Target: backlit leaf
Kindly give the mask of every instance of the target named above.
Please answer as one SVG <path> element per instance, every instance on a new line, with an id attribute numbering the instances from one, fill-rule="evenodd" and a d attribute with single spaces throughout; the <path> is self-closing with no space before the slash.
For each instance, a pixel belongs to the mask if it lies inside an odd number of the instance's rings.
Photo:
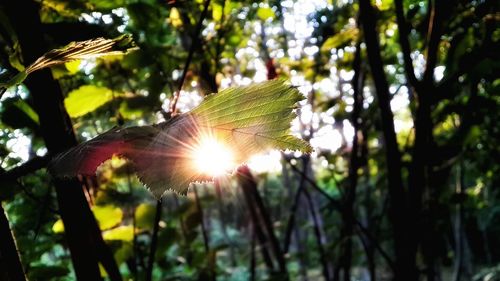
<path id="1" fill-rule="evenodd" d="M 275 14 L 273 10 L 271 8 L 267 7 L 260 7 L 257 11 L 257 15 L 261 20 L 265 21 L 270 18 L 274 18 Z"/>
<path id="2" fill-rule="evenodd" d="M 57 175 L 66 176 L 73 176 L 77 174 L 93 174 L 98 166 L 114 155 L 119 155 L 132 161 L 134 169 L 140 179 L 158 199 L 167 189 L 185 194 L 190 182 L 210 179 L 209 175 L 196 170 L 196 149 L 206 138 L 211 138 L 231 152 L 236 166 L 246 161 L 253 155 L 270 149 L 293 150 L 308 153 L 312 148 L 305 142 L 289 134 L 290 124 L 295 117 L 293 110 L 303 97 L 296 88 L 289 86 L 278 80 L 274 80 L 248 86 L 229 88 L 207 97 L 200 105 L 188 113 L 176 116 L 166 122 L 151 126 L 115 128 L 56 157 L 51 163 L 50 169 Z M 215 156 L 202 165 L 214 165 L 210 162 L 217 160 Z"/>
<path id="3" fill-rule="evenodd" d="M 121 240 L 127 242 L 131 242 L 133 239 L 133 230 L 134 232 L 133 226 L 129 225 L 125 226 L 120 226 L 107 231 L 103 232 L 103 238 L 106 240 Z"/>
<path id="4" fill-rule="evenodd" d="M 30 65 L 24 70 L 18 73 L 8 81 L 4 83 L 0 83 L 0 87 L 5 89 L 22 83 L 30 73 L 45 68 L 77 60 L 99 57 L 107 55 L 111 55 L 122 54 L 135 48 L 135 46 L 130 35 L 123 35 L 113 39 L 97 38 L 89 40 L 70 43 L 64 47 L 59 49 L 54 49 L 46 53 Z"/>
<path id="5" fill-rule="evenodd" d="M 342 31 L 329 38 L 325 41 L 321 47 L 321 51 L 324 52 L 328 52 L 332 49 L 338 48 L 350 43 L 350 42 L 354 41 L 358 38 L 359 34 L 359 32 L 358 28 L 354 27 L 353 27 Z"/>
<path id="6" fill-rule="evenodd" d="M 58 220 L 54 223 L 52 227 L 52 231 L 55 233 L 63 233 L 64 231 L 64 225 L 61 219 Z"/>
<path id="7" fill-rule="evenodd" d="M 92 85 L 84 85 L 77 89 L 70 92 L 68 96 L 64 101 L 65 106 L 70 117 L 74 118 L 82 116 L 96 109 L 105 104 L 113 99 L 113 92 L 109 89 L 104 87 L 100 87 Z"/>
<path id="8" fill-rule="evenodd" d="M 104 230 L 109 229 L 121 223 L 123 217 L 123 213 L 121 209 L 117 207 L 111 206 L 93 206 L 92 211 L 98 222 L 101 230 Z"/>
<path id="9" fill-rule="evenodd" d="M 140 229 L 147 229 L 152 228 L 154 222 L 155 208 L 152 204 L 143 203 L 138 206 L 137 207 L 135 211 L 135 226 Z"/>

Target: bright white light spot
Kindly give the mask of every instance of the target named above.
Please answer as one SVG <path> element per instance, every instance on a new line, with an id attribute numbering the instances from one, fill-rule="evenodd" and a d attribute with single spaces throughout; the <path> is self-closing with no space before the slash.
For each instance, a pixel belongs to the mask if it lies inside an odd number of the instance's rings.
<path id="1" fill-rule="evenodd" d="M 230 149 L 226 147 L 222 144 L 212 137 L 203 137 L 200 141 L 198 145 L 194 147 L 193 152 L 193 156 L 195 168 L 200 172 L 205 175 L 210 176 L 219 176 L 223 175 L 227 173 L 235 166 L 233 154 Z"/>
<path id="2" fill-rule="evenodd" d="M 342 145 L 342 136 L 338 129 L 334 129 L 332 125 L 328 125 L 322 127 L 316 132 L 314 136 L 310 141 L 311 146 L 316 149 L 325 150 L 329 150 L 332 152 L 337 151 Z"/>
<path id="3" fill-rule="evenodd" d="M 437 81 L 443 80 L 442 79 L 444 76 L 445 66 L 437 66 L 434 70 L 434 76 Z"/>
<path id="4" fill-rule="evenodd" d="M 281 159 L 281 153 L 278 151 L 271 151 L 270 153 L 257 155 L 252 156 L 248 162 L 248 167 L 254 172 L 258 174 L 268 172 L 278 173 L 282 170 Z"/>

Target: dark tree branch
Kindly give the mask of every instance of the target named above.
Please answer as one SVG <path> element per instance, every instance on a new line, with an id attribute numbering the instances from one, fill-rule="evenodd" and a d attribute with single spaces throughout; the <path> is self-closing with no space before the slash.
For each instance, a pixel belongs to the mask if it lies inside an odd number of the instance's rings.
<path id="1" fill-rule="evenodd" d="M 250 171 L 247 166 L 242 166 L 237 169 L 238 180 L 244 192 L 248 204 L 254 206 L 254 214 L 252 215 L 255 219 L 254 224 L 257 230 L 261 227 L 257 227 L 262 223 L 262 227 L 267 237 L 272 251 L 278 264 L 280 275 L 288 281 L 288 274 L 284 257 L 284 255 L 279 245 L 279 243 L 273 229 L 270 217 L 257 190 L 257 184 Z"/>
<path id="2" fill-rule="evenodd" d="M 307 200 L 314 227 L 314 233 L 316 237 L 317 246 L 322 266 L 323 275 L 326 281 L 332 280 L 329 263 L 324 248 L 322 241 L 322 236 L 319 223 L 318 216 L 314 209 L 314 203 L 308 190 L 304 189 L 303 193 L 304 193 L 306 200 Z"/>
<path id="3" fill-rule="evenodd" d="M 428 46 L 426 52 L 426 64 L 424 73 L 423 78 L 423 83 L 428 84 L 433 83 L 434 77 L 434 70 L 436 66 L 438 58 L 438 49 L 441 37 L 442 29 L 444 8 L 449 5 L 448 1 L 431 0 L 428 4 L 431 4 L 429 8 L 429 14 L 428 37 Z"/>
<path id="4" fill-rule="evenodd" d="M 341 237 L 345 238 L 343 245 L 341 254 L 340 265 L 343 269 L 344 274 L 343 275 L 344 281 L 350 281 L 350 272 L 352 260 L 352 241 L 354 222 L 354 205 L 356 198 L 356 192 L 358 180 L 358 170 L 360 167 L 360 158 L 359 154 L 360 148 L 360 140 L 358 135 L 361 131 L 361 124 L 360 115 L 363 104 L 363 97 L 362 93 L 363 87 L 363 77 L 361 65 L 361 47 L 359 42 L 357 43 L 353 66 L 354 75 L 351 82 L 353 91 L 354 104 L 351 118 L 351 122 L 354 128 L 354 135 L 352 143 L 352 147 L 350 155 L 348 173 L 348 186 L 344 196 L 342 217 L 343 221 L 343 225 L 341 231 Z"/>
<path id="5" fill-rule="evenodd" d="M 181 91 L 190 65 L 195 51 L 198 47 L 198 38 L 201 31 L 203 25 L 203 21 L 206 17 L 209 5 L 211 0 L 205 0 L 204 6 L 201 14 L 198 21 L 194 32 L 192 35 L 191 45 L 189 51 L 183 70 L 182 75 L 180 79 L 178 88 L 174 95 L 170 109 L 170 113 L 175 116 L 177 108 L 176 108 L 179 97 Z"/>
<path id="6" fill-rule="evenodd" d="M 151 241 L 149 254 L 147 267 L 146 272 L 146 281 L 151 281 L 152 279 L 152 274 L 153 270 L 156 251 L 159 228 L 159 223 L 161 218 L 162 202 L 162 198 L 157 201 L 153 228 L 153 232 L 151 236 Z"/>
<path id="7" fill-rule="evenodd" d="M 267 244 L 268 244 L 266 236 L 260 225 L 259 219 L 255 204 L 252 199 L 250 182 L 248 178 L 242 174 L 238 178 L 241 187 L 243 191 L 244 196 L 250 215 L 252 222 L 251 224 L 252 228 L 252 239 L 255 239 L 255 236 L 259 241 L 261 250 L 264 261 L 269 271 L 272 273 L 274 269 L 274 267 L 272 259 L 267 248 Z"/>
<path id="8" fill-rule="evenodd" d="M 284 253 L 288 253 L 291 241 L 291 238 L 295 223 L 295 219 L 296 213 L 297 212 L 300 201 L 301 195 L 305 185 L 306 178 L 305 176 L 301 176 L 300 182 L 298 188 L 294 197 L 294 200 L 291 208 L 290 209 L 290 216 L 289 216 L 286 229 L 283 249 Z M 305 175 L 305 173 L 302 174 Z"/>
<path id="9" fill-rule="evenodd" d="M 363 30 L 367 50 L 368 60 L 376 90 L 382 123 L 382 127 L 385 144 L 385 148 L 388 176 L 388 184 L 390 199 L 389 217 L 393 227 L 394 246 L 396 257 L 396 269 L 394 278 L 397 280 L 417 280 L 418 276 L 416 265 L 415 246 L 411 233 L 410 224 L 408 218 L 407 200 L 402 179 L 401 170 L 401 154 L 399 150 L 394 127 L 394 120 L 390 105 L 389 85 L 384 71 L 377 29 L 376 30 L 377 22 L 374 9 L 369 0 L 360 0 L 360 20 Z"/>
<path id="10" fill-rule="evenodd" d="M 410 44 L 408 38 L 409 34 L 408 25 L 406 21 L 405 16 L 403 4 L 403 0 L 395 0 L 396 13 L 396 17 L 398 28 L 398 40 L 401 47 L 403 57 L 405 73 L 408 81 L 414 88 L 418 87 L 419 82 L 415 75 L 414 71 L 413 62 L 411 56 L 411 49 Z"/>
<path id="11" fill-rule="evenodd" d="M 0 174 L 0 181 L 12 181 L 16 180 L 21 177 L 25 176 L 38 170 L 46 167 L 51 158 L 48 154 L 44 156 L 39 156 L 32 158 L 23 164 L 19 166 L 13 168 Z"/>

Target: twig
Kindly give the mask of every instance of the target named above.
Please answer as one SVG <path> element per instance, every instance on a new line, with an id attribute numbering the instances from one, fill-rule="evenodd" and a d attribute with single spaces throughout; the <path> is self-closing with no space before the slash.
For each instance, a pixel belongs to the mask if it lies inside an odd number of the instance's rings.
<path id="1" fill-rule="evenodd" d="M 207 230 L 204 223 L 204 215 L 197 189 L 197 186 L 195 185 L 194 184 L 193 189 L 195 198 L 195 202 L 197 209 L 200 214 L 200 222 L 202 233 L 204 244 L 206 254 L 210 253 L 209 252 L 209 240 Z"/>
<path id="2" fill-rule="evenodd" d="M 211 0 L 205 0 L 204 7 L 197 24 L 195 31 L 192 36 L 191 44 L 190 48 L 179 83 L 178 90 L 174 94 L 172 102 L 170 109 L 170 113 L 175 116 L 177 109 L 177 104 L 180 94 L 180 92 L 183 86 L 187 73 L 190 64 L 195 50 L 198 45 L 196 43 L 199 35 L 201 31 L 203 21 L 207 14 L 209 4 Z"/>
<path id="3" fill-rule="evenodd" d="M 315 233 L 318 250 L 323 269 L 323 275 L 326 281 L 331 280 L 330 272 L 330 268 L 327 256 L 326 255 L 322 240 L 322 236 L 320 226 L 318 215 L 315 210 L 313 201 L 309 192 L 307 189 L 303 189 L 303 192 L 308 203 L 310 211 L 310 214 L 312 218 L 314 227 L 314 233 Z"/>
<path id="4" fill-rule="evenodd" d="M 155 256 L 156 251 L 158 234 L 159 230 L 159 222 L 161 218 L 162 201 L 161 197 L 157 202 L 156 206 L 156 210 L 152 236 L 151 238 L 151 242 L 149 255 L 147 268 L 146 273 L 146 281 L 151 281 L 152 279 L 152 274 Z"/>
<path id="5" fill-rule="evenodd" d="M 291 237 L 294 227 L 295 221 L 295 217 L 298 207 L 300 200 L 300 196 L 305 185 L 305 177 L 302 176 L 299 185 L 298 189 L 295 195 L 293 204 L 291 208 L 286 230 L 284 243 L 283 250 L 284 253 L 288 253 L 290 244 L 291 242 Z"/>
<path id="6" fill-rule="evenodd" d="M 13 168 L 0 174 L 0 181 L 15 180 L 26 175 L 34 172 L 47 166 L 47 165 L 51 158 L 50 154 L 46 154 L 46 155 L 38 157 L 38 156 L 31 159 L 19 166 Z"/>

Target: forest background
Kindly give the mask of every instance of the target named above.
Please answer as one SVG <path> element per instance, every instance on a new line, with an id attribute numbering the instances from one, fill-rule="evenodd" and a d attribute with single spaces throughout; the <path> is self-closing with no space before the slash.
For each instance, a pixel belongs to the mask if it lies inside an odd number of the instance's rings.
<path id="1" fill-rule="evenodd" d="M 138 47 L 126 54 L 74 61 L 30 74 L 23 84 L 7 88 L 0 99 L 0 280 L 308 280 L 500 280 L 500 145 L 499 19 L 498 1 L 376 0 L 343 1 L 301 0 L 238 1 L 234 0 L 161 1 L 151 0 L 42 0 L 2 0 L 0 6 L 0 83 L 8 80 L 47 51 L 77 41 L 130 34 Z M 126 162 L 115 158 L 100 167 L 96 176 L 62 180 L 51 176 L 45 167 L 52 156 L 117 126 L 156 124 L 170 118 L 169 110 L 174 96 L 179 95 L 178 110 L 183 113 L 200 103 L 204 96 L 231 86 L 245 85 L 276 78 L 289 80 L 306 98 L 297 109 L 298 117 L 292 123 L 292 133 L 309 142 L 315 151 L 310 154 L 274 151 L 254 156 L 238 173 L 211 183 L 193 185 L 186 197 L 168 192 L 160 204 L 144 189 Z"/>

